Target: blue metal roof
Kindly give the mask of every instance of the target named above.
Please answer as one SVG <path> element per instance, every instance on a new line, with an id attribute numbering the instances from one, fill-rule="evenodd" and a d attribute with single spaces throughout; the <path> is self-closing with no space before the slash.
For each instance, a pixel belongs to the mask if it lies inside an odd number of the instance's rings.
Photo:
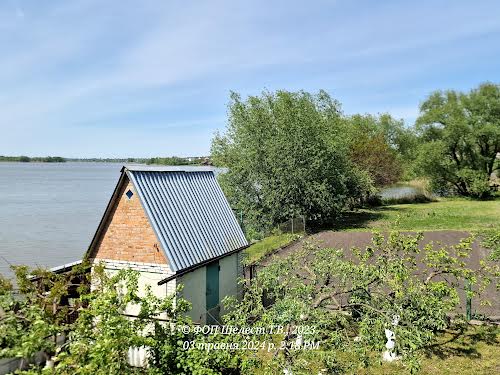
<path id="1" fill-rule="evenodd" d="M 171 269 L 177 272 L 231 252 L 248 244 L 241 228 L 228 202 L 215 178 L 214 168 L 206 167 L 163 167 L 125 166 L 124 170 L 138 193 L 141 202 L 168 258 Z"/>

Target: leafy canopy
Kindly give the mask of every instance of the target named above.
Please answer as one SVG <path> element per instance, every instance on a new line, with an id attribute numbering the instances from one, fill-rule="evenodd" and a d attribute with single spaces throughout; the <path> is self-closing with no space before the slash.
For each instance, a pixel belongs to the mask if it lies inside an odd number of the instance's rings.
<path id="1" fill-rule="evenodd" d="M 356 114 L 346 118 L 346 131 L 350 140 L 350 155 L 355 164 L 370 174 L 376 186 L 380 187 L 397 182 L 402 178 L 407 179 L 414 177 L 413 164 L 416 154 L 418 139 L 413 127 L 405 126 L 404 121 L 397 119 L 386 113 L 375 116 L 368 114 L 362 115 Z"/>
<path id="2" fill-rule="evenodd" d="M 443 92 L 439 91 L 433 93 L 420 106 L 420 115 L 416 122 L 416 127 L 419 132 L 423 143 L 420 149 L 418 163 L 419 169 L 431 178 L 436 190 L 447 190 L 466 196 L 482 198 L 490 195 L 489 181 L 490 177 L 499 167 L 496 157 L 500 150 L 500 85 L 485 83 L 467 93 L 456 92 L 452 90 Z"/>
<path id="3" fill-rule="evenodd" d="M 374 116 L 370 115 L 354 115 L 346 118 L 346 131 L 349 136 L 349 157 L 357 166 L 368 173 L 377 187 L 389 185 L 398 181 L 402 177 L 403 169 L 403 163 L 409 156 L 411 152 L 410 144 L 412 140 L 411 135 L 411 130 L 405 128 L 402 122 L 394 119 L 389 115 Z"/>
<path id="4" fill-rule="evenodd" d="M 55 362 L 54 368 L 43 369 L 34 363 L 29 370 L 18 369 L 18 374 L 76 374 L 87 375 L 110 374 L 194 374 L 199 375 L 239 373 L 240 356 L 232 351 L 215 350 L 209 351 L 196 347 L 184 347 L 186 340 L 204 343 L 220 339 L 216 336 L 208 336 L 194 332 L 193 323 L 185 314 L 191 306 L 188 302 L 172 295 L 161 298 L 156 297 L 149 288 L 139 291 L 138 283 L 139 273 L 131 270 L 123 270 L 113 273 L 104 270 L 103 266 L 95 266 L 92 271 L 92 290 L 88 283 L 74 284 L 75 280 L 82 277 L 88 281 L 89 271 L 85 268 L 76 269 L 67 274 L 55 274 L 41 269 L 30 273 L 26 267 L 17 267 L 17 291 L 6 279 L 0 278 L 0 332 L 0 358 L 22 358 L 26 360 L 39 352 Z M 128 364 L 128 353 L 130 347 L 145 347 L 149 353 L 146 367 L 136 368 Z M 77 285 L 81 294 L 68 306 L 63 299 L 72 294 L 72 288 Z M 78 315 L 74 322 L 67 320 L 68 314 L 77 311 Z M 177 328 L 183 326 L 190 328 L 188 334 Z M 29 275 L 35 274 L 40 278 L 35 283 Z M 134 311 L 135 318 L 130 316 L 130 311 Z"/>
<path id="5" fill-rule="evenodd" d="M 236 93 L 231 94 L 228 124 L 225 133 L 216 135 L 212 145 L 212 156 L 216 165 L 229 168 L 220 178 L 220 182 L 233 207 L 244 212 L 251 229 L 258 231 L 269 228 L 292 217 L 303 215 L 310 221 L 323 222 L 331 219 L 348 205 L 360 200 L 371 188 L 370 178 L 354 166 L 348 157 L 348 144 L 341 117 L 340 104 L 323 91 L 315 95 L 304 92 L 278 91 L 274 93 L 264 92 L 259 96 L 251 96 L 244 100 Z"/>

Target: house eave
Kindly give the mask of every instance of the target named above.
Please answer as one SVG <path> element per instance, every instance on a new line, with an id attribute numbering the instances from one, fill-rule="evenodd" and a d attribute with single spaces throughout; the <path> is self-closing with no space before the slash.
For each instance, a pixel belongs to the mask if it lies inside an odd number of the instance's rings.
<path id="1" fill-rule="evenodd" d="M 184 269 L 178 271 L 174 274 L 158 282 L 158 285 L 162 285 L 167 283 L 177 278 L 195 270 L 204 266 L 208 264 L 216 261 L 239 252 L 242 251 L 250 246 L 250 244 L 241 247 L 224 254 L 204 261 Z"/>

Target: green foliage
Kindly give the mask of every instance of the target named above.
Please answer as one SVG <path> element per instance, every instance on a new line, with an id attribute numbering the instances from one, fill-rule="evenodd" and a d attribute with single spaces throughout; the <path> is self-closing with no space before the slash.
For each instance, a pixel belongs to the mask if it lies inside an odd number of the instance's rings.
<path id="1" fill-rule="evenodd" d="M 65 158 L 57 156 L 38 157 L 18 156 L 0 156 L 0 162 L 4 161 L 7 162 L 53 162 L 57 163 L 64 162 L 67 160 Z"/>
<path id="2" fill-rule="evenodd" d="M 473 230 L 480 231 L 497 227 L 500 214 L 500 200 L 480 201 L 462 198 L 442 198 L 438 201 L 427 203 L 401 204 L 362 209 L 344 214 L 342 218 L 338 223 L 335 228 L 339 230 L 363 230 L 370 231 L 374 229 L 381 230 L 390 230 L 396 227 L 399 230 L 415 231 L 424 230 L 458 230 L 469 231 Z"/>
<path id="3" fill-rule="evenodd" d="M 233 301 L 235 309 L 226 318 L 229 324 L 261 326 L 279 325 L 285 327 L 284 333 L 280 339 L 292 343 L 297 337 L 290 328 L 296 326 L 307 326 L 316 328 L 303 334 L 303 341 L 320 341 L 320 349 L 316 351 L 298 350 L 278 350 L 272 353 L 272 357 L 262 357 L 261 353 L 249 354 L 255 361 L 252 365 L 262 368 L 268 373 L 277 373 L 287 367 L 297 374 L 310 373 L 310 369 L 320 363 L 331 373 L 355 373 L 358 368 L 370 366 L 374 360 L 372 353 L 385 350 L 384 328 L 393 329 L 396 335 L 396 351 L 412 372 L 418 370 L 424 349 L 435 342 L 437 334 L 450 326 L 449 315 L 459 302 L 457 285 L 466 279 L 479 283 L 478 273 L 465 265 L 470 253 L 472 239 L 467 239 L 456 246 L 435 248 L 429 244 L 421 254 L 418 244 L 422 237 L 404 235 L 395 232 L 385 238 L 378 234 L 374 235 L 372 245 L 363 250 L 354 248 L 347 251 L 326 248 L 321 249 L 312 244 L 306 245 L 302 251 L 283 259 L 278 259 L 261 271 L 248 287 L 241 302 Z M 394 327 L 392 323 L 395 314 L 400 317 L 399 324 Z M 268 306 L 264 301 L 272 301 Z M 259 336 L 260 341 L 266 337 Z"/>
<path id="4" fill-rule="evenodd" d="M 424 193 L 418 192 L 412 193 L 414 194 L 407 195 L 400 197 L 395 197 L 385 198 L 381 199 L 381 204 L 388 205 L 412 204 L 435 202 L 437 200 L 429 195 Z"/>
<path id="5" fill-rule="evenodd" d="M 37 352 L 45 352 L 49 357 L 55 353 L 56 345 L 55 336 L 66 333 L 70 328 L 66 318 L 78 309 L 79 305 L 68 306 L 62 303 L 77 289 L 81 292 L 85 291 L 86 285 L 83 275 L 85 265 L 81 265 L 67 274 L 58 275 L 39 268 L 30 272 L 27 267 L 14 267 L 16 278 L 17 290 L 14 290 L 11 283 L 2 278 L 0 285 L 0 308 L 2 312 L 0 327 L 1 357 L 31 358 Z M 73 284 L 78 279 L 82 286 L 77 286 Z"/>
<path id="6" fill-rule="evenodd" d="M 269 254 L 301 238 L 301 234 L 284 233 L 280 234 L 275 234 L 267 237 L 253 244 L 243 251 L 246 256 L 245 263 L 250 264 L 257 262 L 264 257 Z"/>
<path id="7" fill-rule="evenodd" d="M 185 342 L 210 343 L 214 341 L 231 340 L 227 337 L 210 336 L 195 332 L 193 324 L 186 314 L 191 305 L 181 298 L 173 295 L 162 298 L 154 296 L 150 288 L 140 291 L 138 287 L 139 272 L 124 270 L 111 273 L 99 265 L 92 269 L 92 289 L 89 284 L 77 285 L 80 295 L 70 307 L 62 303 L 65 297 L 71 295 L 78 277 L 89 277 L 88 267 L 77 267 L 68 274 L 55 274 L 41 269 L 28 273 L 27 267 L 18 267 L 16 271 L 19 290 L 17 295 L 7 280 L 0 278 L 0 306 L 2 313 L 0 321 L 0 354 L 2 358 L 31 358 L 36 352 L 44 352 L 47 359 L 52 359 L 55 363 L 54 369 L 44 369 L 34 366 L 26 371 L 18 370 L 19 374 L 111 374 L 239 374 L 240 355 L 232 350 L 207 350 L 201 346 L 185 347 Z M 145 347 L 149 352 L 147 368 L 133 368 L 128 364 L 127 355 L 130 347 Z M 71 324 L 67 319 L 70 309 L 79 311 L 77 319 Z M 189 327 L 188 333 L 178 327 Z"/>
<path id="8" fill-rule="evenodd" d="M 232 338 L 218 334 L 207 335 L 190 333 L 191 334 L 184 334 L 179 330 L 164 324 L 155 324 L 154 334 L 150 336 L 151 359 L 149 373 L 152 374 L 177 374 L 182 375 L 186 374 L 201 375 L 240 374 L 241 354 L 233 350 L 226 350 L 208 349 L 210 344 L 226 342 L 233 342 Z M 192 330 L 194 326 L 186 319 L 178 315 L 177 325 L 190 326 Z M 186 350 L 185 343 L 193 343 Z"/>
<path id="9" fill-rule="evenodd" d="M 346 118 L 346 133 L 349 134 L 350 152 L 350 156 L 356 165 L 370 174 L 376 186 L 384 186 L 397 182 L 402 177 L 403 171 L 407 177 L 411 172 L 409 168 L 403 170 L 403 166 L 409 166 L 414 158 L 415 145 L 417 144 L 417 137 L 411 128 L 405 127 L 402 120 L 397 120 L 386 114 L 378 116 L 368 115 L 356 115 Z"/>
<path id="10" fill-rule="evenodd" d="M 253 96 L 244 101 L 236 92 L 231 94 L 228 126 L 225 133 L 214 138 L 212 145 L 212 154 L 215 165 L 228 167 L 228 172 L 220 175 L 220 182 L 233 208 L 244 211 L 246 221 L 245 225 L 250 230 L 265 232 L 281 222 L 297 216 L 305 216 L 308 221 L 321 222 L 329 221 L 347 206 L 360 201 L 371 191 L 371 182 L 367 174 L 356 168 L 348 158 L 348 144 L 340 111 L 340 105 L 322 90 L 316 95 L 300 92 L 278 91 L 274 93 L 264 92 L 259 97 Z"/>
<path id="11" fill-rule="evenodd" d="M 376 360 L 372 353 L 380 353 L 385 342 L 384 328 L 389 327 L 394 314 L 400 315 L 402 322 L 396 327 L 397 349 L 407 367 L 418 369 L 422 351 L 435 343 L 436 334 L 449 326 L 448 314 L 458 302 L 455 283 L 467 279 L 476 284 L 475 293 L 500 276 L 498 268 L 485 263 L 479 273 L 465 267 L 472 238 L 454 247 L 435 248 L 430 245 L 420 254 L 417 244 L 420 238 L 393 233 L 387 239 L 375 234 L 372 245 L 363 250 L 318 249 L 314 244 L 307 244 L 303 251 L 272 264 L 257 274 L 257 278 L 247 287 L 243 300 L 227 299 L 228 307 L 236 308 L 224 317 L 224 323 L 236 327 L 268 327 L 272 325 L 285 327 L 282 334 L 251 335 L 196 334 L 193 323 L 184 313 L 191 307 L 184 299 L 171 296 L 159 299 L 148 290 L 138 291 L 138 272 L 123 270 L 111 273 L 96 265 L 92 272 L 92 286 L 77 284 L 80 296 L 70 307 L 78 310 L 78 317 L 73 324 L 64 319 L 69 312 L 61 301 L 70 294 L 77 278 L 89 275 L 86 266 L 59 275 L 40 270 L 29 272 L 25 266 L 16 269 L 20 294 L 16 295 L 8 281 L 0 278 L 0 306 L 2 310 L 0 325 L 1 357 L 28 358 L 40 350 L 56 362 L 54 369 L 32 368 L 19 374 L 113 374 L 117 373 L 142 374 L 228 374 L 253 373 L 261 370 L 268 374 L 278 374 L 285 367 L 292 368 L 297 375 L 326 367 L 332 373 L 352 372 L 361 367 L 371 366 Z M 261 350 L 209 349 L 209 345 L 268 340 L 277 343 L 294 343 L 297 335 L 288 328 L 299 325 L 315 328 L 303 334 L 303 340 L 321 343 L 318 350 L 295 350 L 289 346 L 283 350 L 276 349 L 266 354 Z M 147 368 L 131 368 L 126 360 L 129 347 L 146 347 L 149 353 Z M 54 339 L 64 333 L 68 339 L 62 344 Z M 447 274 L 446 282 L 438 278 Z M 270 307 L 264 301 L 273 301 Z"/>
<path id="12" fill-rule="evenodd" d="M 198 165 L 202 163 L 203 162 L 203 158 L 194 158 L 193 160 L 189 160 L 188 158 L 173 156 L 171 157 L 157 157 L 151 158 L 147 160 L 147 164 L 168 165 L 172 166 L 191 165 Z"/>
<path id="13" fill-rule="evenodd" d="M 466 94 L 453 91 L 439 92 L 432 93 L 422 104 L 420 108 L 421 113 L 416 123 L 422 142 L 417 160 L 417 170 L 431 178 L 435 190 L 443 192 L 453 192 L 463 195 L 478 198 L 484 198 L 490 195 L 489 178 L 500 167 L 495 157 L 500 150 L 500 85 L 485 83 Z"/>
<path id="14" fill-rule="evenodd" d="M 488 198 L 491 194 L 491 190 L 489 186 L 489 176 L 481 171 L 474 170 L 469 168 L 465 168 L 457 171 L 457 177 L 465 183 L 471 196 L 481 199 Z"/>
<path id="15" fill-rule="evenodd" d="M 379 187 L 389 185 L 397 182 L 400 178 L 402 173 L 402 169 L 397 160 L 395 152 L 391 150 L 381 135 L 373 137 L 363 136 L 365 137 L 359 137 L 352 143 L 353 147 L 350 157 L 357 166 L 367 171 L 374 181 L 375 186 Z"/>
<path id="16" fill-rule="evenodd" d="M 500 261 L 500 228 L 496 228 L 498 229 L 494 230 L 483 232 L 482 237 L 483 238 L 482 245 L 487 248 L 491 250 L 490 259 L 496 261 Z"/>
<path id="17" fill-rule="evenodd" d="M 93 271 L 93 290 L 89 293 L 82 296 L 81 301 L 86 307 L 80 310 L 78 319 L 73 325 L 70 332 L 66 350 L 60 351 L 54 359 L 57 361 L 56 372 L 62 374 L 127 373 L 129 368 L 127 361 L 127 352 L 130 347 L 141 347 L 147 342 L 141 334 L 147 325 L 149 319 L 131 319 L 124 315 L 128 305 L 140 303 L 137 292 L 138 273 L 134 272 L 121 271 L 111 276 L 107 275 L 102 268 Z"/>
<path id="18" fill-rule="evenodd" d="M 418 139 L 414 129 L 406 126 L 403 120 L 394 119 L 390 114 L 382 114 L 377 117 L 379 118 L 373 116 L 378 127 L 382 128 L 382 133 L 386 141 L 390 146 L 390 147 L 396 151 L 400 161 L 404 164 L 411 162 L 414 158 L 415 154 L 415 148 L 418 143 Z"/>
<path id="19" fill-rule="evenodd" d="M 194 325 L 185 314 L 190 308 L 190 304 L 181 298 L 173 295 L 162 298 L 155 297 L 149 288 L 139 296 L 138 283 L 138 272 L 123 270 L 110 277 L 103 271 L 94 272 L 93 283 L 98 280 L 92 293 L 83 297 L 88 306 L 81 314 L 71 332 L 69 349 L 65 356 L 58 355 L 60 362 L 55 368 L 62 373 L 74 374 L 111 373 L 127 373 L 133 371 L 127 363 L 127 352 L 130 347 L 147 347 L 149 354 L 148 367 L 144 369 L 136 369 L 135 372 L 154 374 L 219 374 L 223 373 L 227 374 L 238 365 L 238 356 L 229 351 L 209 351 L 194 347 L 184 348 L 185 341 L 206 342 L 217 338 L 194 332 Z M 131 318 L 126 314 L 132 309 L 136 318 Z M 178 327 L 190 327 L 188 334 Z"/>
<path id="20" fill-rule="evenodd" d="M 421 371 L 418 373 L 422 375 L 451 374 L 467 375 L 490 374 L 494 374 L 498 372 L 498 365 L 500 357 L 500 330 L 498 327 L 486 326 L 469 326 L 465 332 L 459 329 L 454 330 L 450 330 L 440 336 L 437 343 L 426 351 L 426 356 L 421 362 Z M 404 364 L 397 362 L 387 363 L 373 364 L 370 368 L 356 372 L 357 375 L 400 375 L 405 372 L 405 368 Z"/>

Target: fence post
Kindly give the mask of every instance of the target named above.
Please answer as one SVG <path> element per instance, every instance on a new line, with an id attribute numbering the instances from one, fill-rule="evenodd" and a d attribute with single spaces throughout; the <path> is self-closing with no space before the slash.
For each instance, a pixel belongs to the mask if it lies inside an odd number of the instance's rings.
<path id="1" fill-rule="evenodd" d="M 472 317 L 472 285 L 468 277 L 465 281 L 466 299 L 466 317 L 467 321 L 470 321 Z"/>

